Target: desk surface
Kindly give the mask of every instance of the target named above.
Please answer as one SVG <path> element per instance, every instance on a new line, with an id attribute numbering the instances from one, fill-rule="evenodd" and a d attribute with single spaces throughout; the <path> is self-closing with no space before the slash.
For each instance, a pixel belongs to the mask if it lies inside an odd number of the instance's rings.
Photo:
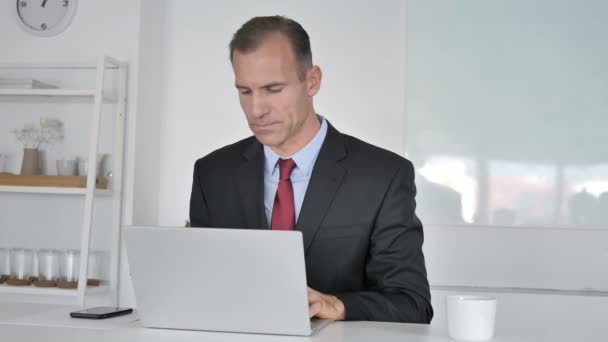
<path id="1" fill-rule="evenodd" d="M 70 319 L 67 314 L 75 308 L 63 306 L 15 303 L 0 303 L 0 335 L 3 341 L 95 341 L 244 341 L 321 341 L 384 342 L 399 341 L 448 342 L 444 308 L 438 301 L 436 308 L 436 318 L 431 325 L 404 324 L 376 322 L 335 322 L 311 338 L 263 335 L 156 329 L 142 328 L 138 322 L 133 322 L 136 316 L 126 316 L 100 321 Z M 497 319 L 496 336 L 492 341 L 503 342 L 564 342 L 568 341 L 603 342 L 608 341 L 608 297 L 598 297 L 518 295 L 503 296 L 499 298 L 499 307 Z"/>

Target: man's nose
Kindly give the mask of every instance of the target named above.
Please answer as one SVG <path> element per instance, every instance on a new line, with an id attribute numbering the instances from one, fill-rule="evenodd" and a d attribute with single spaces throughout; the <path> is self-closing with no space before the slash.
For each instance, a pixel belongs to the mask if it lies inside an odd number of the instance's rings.
<path id="1" fill-rule="evenodd" d="M 256 94 L 252 94 L 251 110 L 251 114 L 255 117 L 257 118 L 261 117 L 267 113 L 268 111 L 269 106 L 268 105 L 266 96 L 262 94 L 258 93 Z"/>

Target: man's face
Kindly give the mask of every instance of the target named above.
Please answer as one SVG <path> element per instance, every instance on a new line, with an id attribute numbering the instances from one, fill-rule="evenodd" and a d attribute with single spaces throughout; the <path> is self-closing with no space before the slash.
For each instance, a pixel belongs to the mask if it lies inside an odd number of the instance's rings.
<path id="1" fill-rule="evenodd" d="M 271 147 L 277 151 L 289 151 L 290 147 L 298 145 L 304 124 L 311 116 L 316 118 L 312 106 L 312 97 L 317 90 L 311 91 L 307 80 L 299 80 L 298 75 L 298 66 L 288 40 L 280 34 L 274 34 L 267 37 L 260 47 L 254 51 L 245 53 L 234 51 L 233 58 L 233 68 L 235 75 L 235 84 L 238 91 L 241 106 L 245 114 L 250 128 L 258 140 L 263 144 Z"/>

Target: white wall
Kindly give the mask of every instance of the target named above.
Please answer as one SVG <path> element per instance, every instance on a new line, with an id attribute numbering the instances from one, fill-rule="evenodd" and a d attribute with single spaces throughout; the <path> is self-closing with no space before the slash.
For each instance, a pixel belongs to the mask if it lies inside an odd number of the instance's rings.
<path id="1" fill-rule="evenodd" d="M 429 280 L 433 286 L 464 286 L 519 289 L 523 288 L 534 289 L 608 291 L 608 249 L 605 244 L 608 239 L 608 232 L 590 229 L 573 230 L 554 228 L 471 226 L 448 226 L 426 225 L 424 249 Z"/>
<path id="2" fill-rule="evenodd" d="M 0 60 L 9 62 L 22 61 L 95 61 L 99 55 L 105 53 L 132 63 L 136 61 L 136 43 L 138 34 L 139 12 L 139 1 L 125 1 L 109 0 L 101 2 L 92 0 L 80 0 L 74 20 L 69 28 L 59 35 L 52 37 L 38 37 L 30 34 L 21 29 L 16 21 L 13 8 L 16 2 L 10 1 L 4 1 L 0 8 L 0 41 L 2 41 L 2 50 L 0 50 Z"/>
<path id="3" fill-rule="evenodd" d="M 139 15 L 140 21 L 138 44 L 138 55 L 142 57 L 138 62 L 138 77 L 137 84 L 141 85 L 130 100 L 137 103 L 138 113 L 141 113 L 136 127 L 136 143 L 135 166 L 133 182 L 135 193 L 133 204 L 133 222 L 140 224 L 156 224 L 158 214 L 159 168 L 160 162 L 158 155 L 160 148 L 161 114 L 165 88 L 163 79 L 164 73 L 161 68 L 165 51 L 163 38 L 165 33 L 164 20 L 164 0 L 148 0 L 141 8 Z"/>

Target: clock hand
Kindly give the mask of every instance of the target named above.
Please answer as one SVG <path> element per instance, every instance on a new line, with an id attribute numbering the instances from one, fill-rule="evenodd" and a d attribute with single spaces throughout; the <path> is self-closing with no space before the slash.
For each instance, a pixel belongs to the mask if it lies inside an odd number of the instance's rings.
<path id="1" fill-rule="evenodd" d="M 41 3 L 41 7 L 45 7 L 45 5 L 47 1 L 48 0 L 43 0 L 42 5 Z"/>

